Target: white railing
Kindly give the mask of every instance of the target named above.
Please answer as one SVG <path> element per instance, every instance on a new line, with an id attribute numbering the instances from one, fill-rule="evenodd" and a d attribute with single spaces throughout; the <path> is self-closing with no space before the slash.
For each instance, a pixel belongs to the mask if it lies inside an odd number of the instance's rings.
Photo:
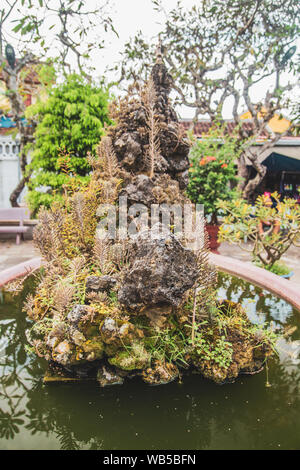
<path id="1" fill-rule="evenodd" d="M 0 160 L 18 160 L 18 155 L 20 148 L 19 141 L 17 138 L 13 139 L 11 135 L 0 135 Z"/>
<path id="2" fill-rule="evenodd" d="M 18 155 L 19 151 L 19 143 L 18 136 L 14 139 L 12 135 L 0 135 L 0 208 L 7 208 L 11 207 L 10 201 L 9 199 L 10 195 L 20 181 L 21 176 L 20 163 Z"/>

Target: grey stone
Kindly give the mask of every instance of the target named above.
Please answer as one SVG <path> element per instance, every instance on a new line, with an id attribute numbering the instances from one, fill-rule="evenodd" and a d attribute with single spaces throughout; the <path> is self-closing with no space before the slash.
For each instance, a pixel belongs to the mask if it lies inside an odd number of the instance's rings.
<path id="1" fill-rule="evenodd" d="M 81 320 L 81 318 L 88 314 L 88 307 L 84 305 L 79 305 L 79 304 L 74 306 L 67 316 L 67 320 L 71 323 L 76 324 Z"/>
<path id="2" fill-rule="evenodd" d="M 70 336 L 70 338 L 75 345 L 80 346 L 86 341 L 86 339 L 85 337 L 79 330 L 75 329 L 71 329 L 69 334 Z"/>
<path id="3" fill-rule="evenodd" d="M 111 276 L 106 275 L 102 276 L 91 276 L 87 277 L 86 282 L 86 291 L 89 292 L 93 291 L 94 292 L 103 292 L 111 290 L 115 285 L 116 283 L 116 279 L 115 279 Z"/>
<path id="4" fill-rule="evenodd" d="M 120 376 L 114 371 L 106 366 L 102 365 L 98 370 L 97 375 L 97 380 L 99 383 L 101 387 L 116 385 L 122 385 L 124 381 L 124 378 Z"/>
<path id="5" fill-rule="evenodd" d="M 168 304 L 175 307 L 179 306 L 182 301 L 184 292 L 193 287 L 198 277 L 198 268 L 195 254 L 190 250 L 184 247 L 174 235 L 160 224 L 156 224 L 152 229 L 145 230 L 134 237 L 131 248 L 131 254 L 130 267 L 125 271 L 118 294 L 118 299 L 122 305 L 133 310 L 138 309 L 144 306 Z"/>
<path id="6" fill-rule="evenodd" d="M 118 328 L 116 321 L 112 318 L 107 317 L 104 321 L 102 326 L 101 329 L 103 332 L 104 333 L 108 332 L 113 333 L 111 332 L 116 332 Z"/>
<path id="7" fill-rule="evenodd" d="M 72 347 L 70 343 L 66 340 L 65 340 L 61 342 L 54 348 L 53 352 L 55 355 L 55 361 L 60 364 L 64 366 L 68 365 L 70 363 L 70 359 L 72 354 Z"/>
<path id="8" fill-rule="evenodd" d="M 188 186 L 189 180 L 189 173 L 187 169 L 186 171 L 178 173 L 176 176 L 179 183 L 179 188 L 183 190 L 184 189 Z"/>
<path id="9" fill-rule="evenodd" d="M 170 156 L 168 159 L 169 166 L 171 171 L 174 172 L 182 172 L 188 169 L 189 167 L 189 160 L 187 156 L 188 155 L 183 155 L 179 153 L 174 153 L 171 158 Z"/>
<path id="10" fill-rule="evenodd" d="M 129 205 L 136 203 L 141 203 L 149 207 L 152 204 L 156 202 L 153 192 L 154 184 L 152 180 L 146 175 L 141 174 L 133 178 L 131 183 L 129 184 L 121 191 L 120 196 L 127 197 Z"/>

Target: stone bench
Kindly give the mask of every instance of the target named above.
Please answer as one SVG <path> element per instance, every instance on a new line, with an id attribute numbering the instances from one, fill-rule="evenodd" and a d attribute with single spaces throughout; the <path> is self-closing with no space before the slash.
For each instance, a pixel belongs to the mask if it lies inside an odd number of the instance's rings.
<path id="1" fill-rule="evenodd" d="M 0 223 L 5 221 L 5 223 L 18 221 L 16 222 L 20 225 L 0 225 L 0 234 L 16 234 L 16 244 L 19 245 L 21 238 L 27 232 L 29 228 L 24 226 L 24 220 L 30 218 L 29 210 L 26 208 L 10 208 L 8 209 L 0 209 Z"/>

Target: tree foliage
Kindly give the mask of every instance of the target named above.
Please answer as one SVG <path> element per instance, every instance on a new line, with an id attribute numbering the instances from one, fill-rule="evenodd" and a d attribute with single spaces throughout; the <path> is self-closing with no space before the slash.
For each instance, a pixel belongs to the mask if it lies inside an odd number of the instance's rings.
<path id="1" fill-rule="evenodd" d="M 269 197 L 264 195 L 258 197 L 254 206 L 241 199 L 233 201 L 219 201 L 219 206 L 225 214 L 225 216 L 219 232 L 219 240 L 228 242 L 239 245 L 241 249 L 252 252 L 253 261 L 261 263 L 261 265 L 269 269 L 278 261 L 291 245 L 300 246 L 300 207 L 294 199 L 284 199 L 282 202 L 277 192 L 271 194 L 276 204 L 276 208 L 269 204 Z M 268 230 L 261 230 L 261 225 L 266 225 Z M 247 246 L 244 242 L 246 238 L 251 244 Z M 275 230 L 279 226 L 281 230 Z"/>
<path id="2" fill-rule="evenodd" d="M 109 124 L 108 109 L 108 92 L 102 88 L 88 83 L 77 75 L 72 74 L 60 85 L 53 88 L 46 102 L 39 101 L 27 109 L 27 115 L 39 122 L 35 134 L 35 143 L 29 170 L 33 174 L 28 186 L 30 191 L 27 197 L 31 209 L 36 211 L 40 205 L 50 206 L 54 198 L 60 198 L 62 187 L 68 180 L 69 176 L 77 177 L 85 181 L 90 171 L 90 167 L 87 157 L 88 152 L 95 152 L 97 144 L 104 133 L 105 124 Z M 44 192 L 40 188 L 44 186 Z"/>
<path id="3" fill-rule="evenodd" d="M 18 15 L 14 22 L 13 32 L 19 34 L 23 44 L 33 44 L 41 57 L 52 57 L 65 73 L 69 74 L 73 72 L 79 73 L 90 79 L 94 67 L 91 59 L 91 54 L 105 47 L 105 32 L 112 31 L 117 35 L 110 16 L 108 2 L 104 0 L 96 0 L 92 2 L 85 2 L 81 0 L 17 0 L 17 9 Z"/>

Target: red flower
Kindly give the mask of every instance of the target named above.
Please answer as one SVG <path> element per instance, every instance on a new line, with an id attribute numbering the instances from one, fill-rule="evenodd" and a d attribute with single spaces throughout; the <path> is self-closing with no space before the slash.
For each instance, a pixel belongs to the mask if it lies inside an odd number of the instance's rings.
<path id="1" fill-rule="evenodd" d="M 221 168 L 226 168 L 229 166 L 225 163 L 221 165 Z"/>
<path id="2" fill-rule="evenodd" d="M 207 164 L 208 162 L 215 161 L 216 159 L 216 157 L 212 156 L 206 156 L 201 159 L 199 164 L 202 166 L 203 165 Z"/>

